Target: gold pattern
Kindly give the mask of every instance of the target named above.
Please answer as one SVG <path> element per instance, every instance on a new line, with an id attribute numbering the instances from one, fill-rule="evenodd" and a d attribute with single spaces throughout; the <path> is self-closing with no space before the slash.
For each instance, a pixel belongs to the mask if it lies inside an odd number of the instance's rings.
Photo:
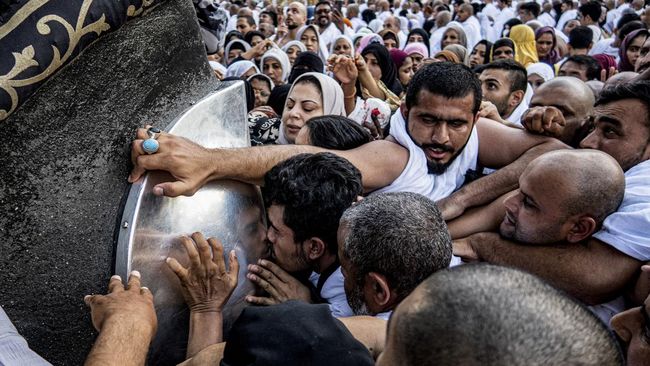
<path id="1" fill-rule="evenodd" d="M 0 88 L 7 92 L 11 99 L 11 105 L 9 110 L 0 109 L 0 121 L 5 119 L 18 108 L 19 98 L 15 88 L 36 84 L 50 76 L 69 60 L 81 38 L 88 33 L 96 33 L 97 36 L 109 30 L 110 26 L 107 22 L 104 14 L 96 21 L 84 27 L 87 14 L 93 0 L 83 0 L 75 27 L 63 18 L 54 14 L 47 15 L 37 20 L 36 29 L 41 35 L 48 35 L 51 31 L 48 23 L 55 22 L 63 26 L 68 34 L 69 42 L 64 54 L 54 45 L 52 45 L 53 55 L 49 65 L 39 74 L 26 79 L 14 79 L 22 72 L 32 67 L 39 66 L 38 62 L 34 60 L 35 52 L 33 46 L 27 46 L 20 53 L 12 52 L 15 62 L 13 67 L 6 75 L 0 75 Z M 26 4 L 5 24 L 0 27 L 0 39 L 4 38 L 33 13 L 50 0 L 31 0 Z M 127 10 L 127 15 L 131 17 L 138 16 L 155 2 L 155 0 L 143 0 L 140 8 L 136 10 L 135 6 L 130 5 Z"/>
<path id="2" fill-rule="evenodd" d="M 136 10 L 136 8 L 134 5 L 130 5 L 127 9 L 127 16 L 129 17 L 133 17 L 141 15 L 143 13 L 144 9 L 152 5 L 155 0 L 143 0 L 142 4 L 140 8 Z"/>

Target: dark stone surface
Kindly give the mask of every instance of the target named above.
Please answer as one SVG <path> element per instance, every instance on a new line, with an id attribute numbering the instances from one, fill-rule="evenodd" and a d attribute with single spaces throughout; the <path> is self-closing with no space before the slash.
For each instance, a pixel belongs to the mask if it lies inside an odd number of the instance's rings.
<path id="1" fill-rule="evenodd" d="M 182 111 L 217 87 L 218 81 L 213 77 L 204 54 L 192 5 L 189 0 L 168 0 L 143 17 L 129 22 L 119 30 L 103 37 L 48 82 L 0 126 L 0 281 L 0 303 L 34 350 L 56 365 L 81 365 L 96 336 L 82 298 L 88 293 L 103 293 L 114 267 L 115 231 L 121 212 L 121 203 L 128 186 L 126 179 L 130 168 L 129 158 L 130 144 L 135 128 L 149 122 L 162 128 Z"/>

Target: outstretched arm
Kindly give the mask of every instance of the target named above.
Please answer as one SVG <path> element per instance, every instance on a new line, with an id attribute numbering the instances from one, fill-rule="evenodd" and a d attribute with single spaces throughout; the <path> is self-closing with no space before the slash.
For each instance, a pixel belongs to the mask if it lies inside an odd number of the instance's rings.
<path id="1" fill-rule="evenodd" d="M 155 154 L 146 154 L 142 148 L 142 142 L 148 137 L 145 129 L 138 129 L 137 138 L 132 144 L 132 160 L 134 167 L 129 177 L 129 182 L 135 182 L 148 170 L 161 170 L 169 172 L 177 181 L 161 183 L 154 187 L 154 194 L 170 196 L 191 195 L 208 182 L 219 179 L 233 179 L 259 185 L 263 182 L 264 174 L 277 164 L 297 154 L 306 153 L 332 152 L 348 160 L 360 170 L 365 191 L 371 191 L 389 185 L 400 175 L 408 160 L 408 151 L 398 144 L 387 141 L 374 141 L 352 150 L 344 151 L 331 151 L 311 146 L 301 145 L 270 146 L 233 149 L 206 149 L 184 138 L 163 133 L 158 137 L 160 148 Z"/>
<path id="2" fill-rule="evenodd" d="M 515 267 L 535 274 L 587 304 L 593 305 L 606 302 L 622 294 L 626 286 L 635 279 L 642 263 L 605 243 L 593 238 L 583 243 L 574 244 L 563 243 L 553 246 L 522 245 L 505 239 L 494 233 L 480 233 L 453 242 L 454 254 L 465 258 L 482 260 L 490 263 Z"/>
<path id="3" fill-rule="evenodd" d="M 468 208 L 483 205 L 506 193 L 518 188 L 518 178 L 532 160 L 546 152 L 569 147 L 556 139 L 532 135 L 523 130 L 509 127 L 488 119 L 480 118 L 477 123 L 477 130 L 479 138 L 479 153 L 478 157 L 480 165 L 485 167 L 499 169 L 498 171 L 468 184 L 450 196 L 438 202 L 444 219 L 449 220 L 459 216 Z"/>
<path id="4" fill-rule="evenodd" d="M 505 208 L 503 204 L 505 200 L 517 192 L 509 192 L 487 205 L 470 209 L 465 213 L 459 217 L 447 223 L 448 228 L 452 239 L 457 239 L 466 237 L 470 235 L 482 232 L 497 232 L 498 228 L 504 217 L 505 213 Z"/>

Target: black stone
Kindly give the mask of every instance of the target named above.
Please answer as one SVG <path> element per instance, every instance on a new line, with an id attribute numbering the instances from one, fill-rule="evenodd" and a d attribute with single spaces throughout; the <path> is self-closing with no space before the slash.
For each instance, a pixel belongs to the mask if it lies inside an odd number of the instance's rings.
<path id="1" fill-rule="evenodd" d="M 0 124 L 0 303 L 34 350 L 55 365 L 82 365 L 96 335 L 82 297 L 87 294 L 106 292 L 106 286 L 114 268 L 115 233 L 122 209 L 121 203 L 128 188 L 127 177 L 130 170 L 130 143 L 137 127 L 150 124 L 163 128 L 181 112 L 216 88 L 218 84 L 207 62 L 191 1 L 168 0 L 141 18 L 134 19 L 117 31 L 102 37 L 75 60 L 47 82 L 11 116 Z"/>

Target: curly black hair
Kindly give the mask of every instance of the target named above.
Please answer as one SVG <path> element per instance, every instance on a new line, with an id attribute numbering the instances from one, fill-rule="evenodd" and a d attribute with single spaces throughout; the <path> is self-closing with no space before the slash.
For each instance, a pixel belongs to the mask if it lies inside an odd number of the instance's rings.
<path id="1" fill-rule="evenodd" d="M 330 253 L 337 253 L 337 232 L 340 219 L 343 213 L 363 192 L 361 174 L 359 170 L 347 160 L 332 153 L 320 153 L 316 154 L 300 154 L 292 157 L 278 164 L 266 173 L 262 190 L 266 207 L 273 205 L 280 205 L 284 206 L 283 220 L 285 225 L 293 231 L 295 243 L 300 243 L 312 237 L 320 238 L 327 246 Z"/>

